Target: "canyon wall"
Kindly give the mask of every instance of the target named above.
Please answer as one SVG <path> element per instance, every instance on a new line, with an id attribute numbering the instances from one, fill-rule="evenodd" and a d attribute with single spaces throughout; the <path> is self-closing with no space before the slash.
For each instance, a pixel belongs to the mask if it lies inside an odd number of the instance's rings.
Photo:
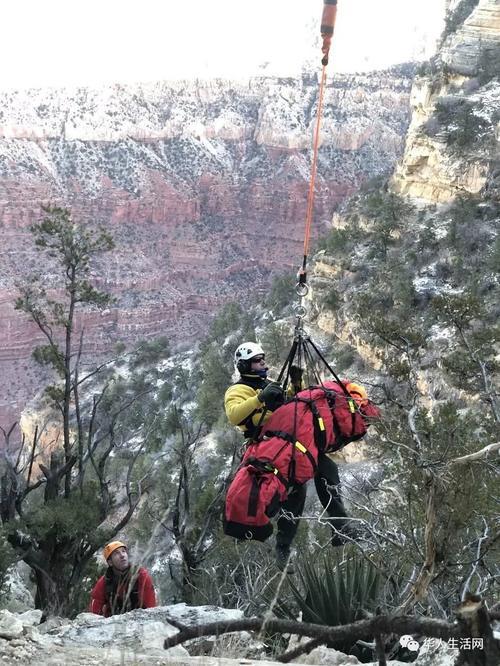
<path id="1" fill-rule="evenodd" d="M 166 334 L 175 342 L 189 342 L 198 337 L 212 314 L 227 300 L 246 298 L 251 284 L 253 300 L 261 299 L 270 286 L 272 275 L 300 265 L 310 169 L 310 148 L 317 107 L 318 84 L 315 76 L 304 76 L 301 80 L 260 78 L 237 82 L 219 80 L 166 82 L 129 86 L 117 85 L 98 89 L 34 90 L 0 93 L 0 224 L 3 252 L 0 276 L 0 361 L 10 388 L 0 399 L 0 424 L 16 416 L 18 409 L 43 378 L 28 357 L 40 337 L 35 327 L 13 309 L 17 283 L 38 270 L 48 288 L 58 292 L 57 270 L 36 254 L 28 228 L 42 217 L 41 204 L 53 203 L 70 207 L 74 219 L 107 227 L 115 240 L 116 248 L 93 267 L 96 282 L 116 297 L 116 302 L 107 312 L 82 312 L 80 325 L 85 327 L 86 352 L 100 353 L 119 340 L 130 341 Z M 402 67 L 372 75 L 334 76 L 326 90 L 315 204 L 314 235 L 325 231 L 335 207 L 369 178 L 390 171 L 401 152 L 409 116 L 408 105 L 412 68 Z"/>
<path id="2" fill-rule="evenodd" d="M 459 194 L 478 194 L 496 174 L 500 157 L 498 142 L 500 135 L 500 88 L 497 81 L 500 71 L 500 3 L 496 0 L 481 0 L 463 24 L 445 39 L 438 56 L 415 82 L 411 95 L 412 117 L 403 158 L 395 173 L 392 183 L 395 191 L 437 203 L 449 202 Z M 459 152 L 451 134 L 456 129 L 452 122 L 433 126 L 433 117 L 438 109 L 438 118 L 446 119 L 446 109 L 463 108 L 459 118 L 474 138 L 469 142 L 463 132 Z M 492 124 L 497 126 L 494 134 L 496 141 L 490 142 Z"/>
<path id="3" fill-rule="evenodd" d="M 492 257 L 500 223 L 500 3 L 496 0 L 479 0 L 465 19 L 444 35 L 439 53 L 417 74 L 411 93 L 412 116 L 403 154 L 386 188 L 388 193 L 400 195 L 413 211 L 404 214 L 400 228 L 393 233 L 399 247 L 401 266 L 416 264 L 410 253 L 411 243 L 423 235 L 426 227 L 437 242 L 433 249 L 431 241 L 421 240 L 412 284 L 421 305 L 439 294 L 461 294 L 464 288 L 457 276 L 448 275 L 446 266 L 454 259 L 461 267 L 464 280 L 469 269 L 468 263 L 477 255 L 477 281 L 488 283 L 481 294 L 483 305 L 492 319 L 498 318 L 498 301 L 493 303 L 498 285 L 498 272 L 494 269 Z M 383 363 L 367 342 L 365 333 L 350 305 L 359 291 L 359 273 L 363 272 L 363 290 L 373 288 L 373 278 L 377 270 L 383 271 L 385 259 L 370 257 L 363 262 L 363 250 L 360 246 L 343 264 L 335 252 L 321 251 L 313 263 L 311 305 L 319 332 L 353 347 L 369 369 L 379 372 Z M 357 229 L 370 230 L 373 218 L 368 219 L 356 197 L 333 215 L 333 229 L 346 229 L 355 217 Z M 450 247 L 453 225 L 460 212 L 453 211 L 462 203 L 471 205 L 464 222 L 468 226 L 465 235 L 469 242 L 458 261 L 453 256 L 461 247 Z M 429 339 L 438 348 L 449 340 L 438 324 L 435 328 L 436 340 Z M 333 289 L 343 295 L 334 308 L 324 304 Z M 423 308 L 422 318 L 429 315 L 431 307 Z"/>

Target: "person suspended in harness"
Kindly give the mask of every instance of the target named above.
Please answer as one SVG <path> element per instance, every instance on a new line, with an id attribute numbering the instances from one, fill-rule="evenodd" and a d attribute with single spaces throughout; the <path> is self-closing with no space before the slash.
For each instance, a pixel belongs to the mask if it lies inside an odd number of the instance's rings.
<path id="1" fill-rule="evenodd" d="M 238 346 L 235 353 L 235 365 L 241 377 L 227 389 L 224 400 L 226 414 L 230 423 L 241 429 L 247 438 L 258 438 L 258 427 L 264 424 L 275 410 L 285 403 L 286 397 L 280 385 L 267 378 L 268 368 L 265 361 L 265 352 L 258 343 L 246 342 Z M 329 516 L 328 523 L 332 530 L 332 546 L 340 546 L 353 539 L 359 538 L 359 532 L 349 520 L 340 493 L 340 482 L 337 464 L 325 453 L 319 452 L 314 481 L 319 500 Z M 306 484 L 293 483 L 288 485 L 286 501 L 281 505 L 281 510 L 277 523 L 276 548 L 276 563 L 281 570 L 288 566 L 288 573 L 293 572 L 290 564 L 291 546 L 298 528 L 299 520 L 303 513 L 306 496 Z M 290 374 L 292 389 L 291 396 L 302 389 L 302 369 L 292 365 Z"/>
<path id="2" fill-rule="evenodd" d="M 100 577 L 91 591 L 90 612 L 108 617 L 140 608 L 144 609 L 153 607 L 157 605 L 154 587 L 150 576 L 146 569 L 142 567 L 135 569 L 130 564 L 127 546 L 122 541 L 114 541 L 104 546 L 103 555 L 108 565 L 106 573 Z"/>
<path id="3" fill-rule="evenodd" d="M 237 347 L 234 357 L 236 367 L 240 375 L 239 379 L 227 389 L 224 399 L 225 409 L 229 422 L 242 430 L 245 438 L 256 438 L 258 428 L 270 415 L 277 408 L 284 403 L 284 392 L 279 383 L 271 381 L 267 377 L 268 368 L 265 361 L 265 353 L 259 344 L 252 342 L 246 342 Z M 263 419 L 261 419 L 265 408 L 266 412 Z"/>

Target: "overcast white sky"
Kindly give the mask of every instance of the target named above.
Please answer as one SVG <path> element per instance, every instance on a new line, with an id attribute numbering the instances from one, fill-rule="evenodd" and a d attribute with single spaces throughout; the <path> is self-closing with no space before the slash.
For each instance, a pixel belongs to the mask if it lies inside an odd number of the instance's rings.
<path id="1" fill-rule="evenodd" d="M 321 55 L 314 36 L 318 33 L 323 5 L 322 0 L 257 0 L 242 2 L 230 0 L 59 0 L 2 0 L 0 36 L 0 88 L 54 85 L 78 85 L 117 81 L 148 81 L 186 77 L 234 76 L 263 73 L 295 74 L 307 56 L 318 54 L 318 68 Z M 407 60 L 428 57 L 442 28 L 443 0 L 339 0 L 336 30 L 329 72 L 372 69 Z"/>

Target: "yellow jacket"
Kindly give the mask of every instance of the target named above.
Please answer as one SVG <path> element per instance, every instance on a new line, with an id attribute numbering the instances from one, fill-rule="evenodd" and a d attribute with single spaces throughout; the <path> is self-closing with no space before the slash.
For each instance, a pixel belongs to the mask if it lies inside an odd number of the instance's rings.
<path id="1" fill-rule="evenodd" d="M 225 411 L 228 419 L 231 424 L 237 426 L 245 433 L 249 433 L 250 429 L 250 420 L 255 427 L 259 424 L 264 406 L 258 399 L 258 395 L 268 382 L 263 379 L 261 388 L 257 388 L 244 384 L 232 384 L 226 391 L 224 401 Z M 268 410 L 265 415 L 263 422 L 270 416 L 272 412 Z"/>
<path id="2" fill-rule="evenodd" d="M 249 383 L 237 383 L 230 386 L 226 391 L 224 399 L 225 412 L 230 423 L 240 428 L 247 437 L 252 436 L 252 426 L 256 427 L 260 424 L 266 422 L 273 412 L 267 409 L 261 422 L 262 413 L 264 409 L 264 405 L 259 401 L 258 396 L 260 392 L 269 382 L 269 380 L 255 377 L 242 375 L 241 380 Z M 287 397 L 293 397 L 301 387 L 294 388 L 291 384 L 287 391 Z"/>

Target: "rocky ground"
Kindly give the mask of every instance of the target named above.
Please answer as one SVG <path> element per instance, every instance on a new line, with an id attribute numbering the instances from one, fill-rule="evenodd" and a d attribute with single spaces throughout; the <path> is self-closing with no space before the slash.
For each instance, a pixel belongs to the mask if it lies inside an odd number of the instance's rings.
<path id="1" fill-rule="evenodd" d="M 28 666 L 36 663 L 46 666 L 106 666 L 169 664 L 200 666 L 250 666 L 254 664 L 262 666 L 278 663 L 267 660 L 264 642 L 261 637 L 244 632 L 223 636 L 216 641 L 213 637 L 195 639 L 166 651 L 162 648 L 164 640 L 178 631 L 168 620 L 179 622 L 187 626 L 199 625 L 214 621 L 242 618 L 242 611 L 206 606 L 194 607 L 179 604 L 152 609 L 133 611 L 124 615 L 106 618 L 87 613 L 80 614 L 74 621 L 54 617 L 40 625 L 41 611 L 33 610 L 15 614 L 5 610 L 0 611 L 0 663 Z M 309 654 L 297 658 L 296 663 L 336 666 L 355 666 L 360 663 L 357 658 L 325 647 L 318 647 Z M 452 666 L 456 650 L 430 648 L 423 644 L 414 666 Z M 403 666 L 401 661 L 388 661 L 387 666 Z"/>

